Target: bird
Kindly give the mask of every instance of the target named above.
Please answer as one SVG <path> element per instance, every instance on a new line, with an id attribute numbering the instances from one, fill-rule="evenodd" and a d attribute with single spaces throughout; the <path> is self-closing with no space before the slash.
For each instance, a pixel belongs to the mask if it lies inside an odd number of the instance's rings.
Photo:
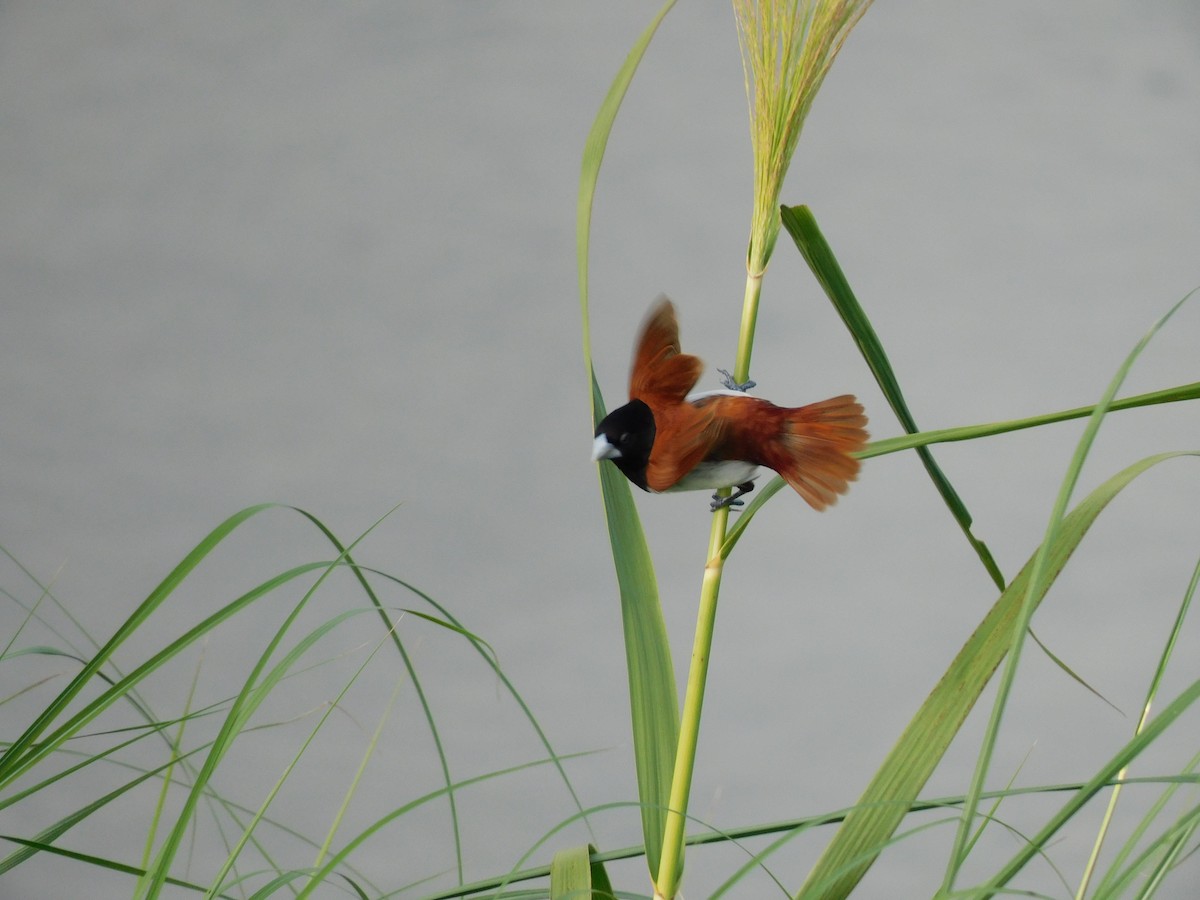
<path id="1" fill-rule="evenodd" d="M 606 415 L 595 429 L 592 460 L 612 462 L 631 483 L 650 493 L 738 488 L 725 499 L 714 492 L 710 510 L 743 505 L 741 497 L 752 490 L 760 466 L 776 471 L 815 511 L 834 504 L 859 474 L 860 461 L 853 455 L 864 448 L 869 437 L 863 407 L 850 393 L 796 408 L 782 407 L 747 393 L 755 382 L 737 383 L 725 372 L 724 389 L 691 393 L 705 369 L 700 358 L 682 352 L 674 304 L 663 296 L 651 308 L 635 346 L 630 378 L 629 402 Z"/>

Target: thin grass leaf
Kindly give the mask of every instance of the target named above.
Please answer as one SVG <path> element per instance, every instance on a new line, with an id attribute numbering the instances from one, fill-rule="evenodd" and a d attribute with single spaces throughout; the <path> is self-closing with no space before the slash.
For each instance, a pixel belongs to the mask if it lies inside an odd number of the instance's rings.
<path id="1" fill-rule="evenodd" d="M 190 827 L 192 815 L 218 765 L 244 727 L 249 717 L 300 654 L 294 650 L 260 682 L 258 677 L 265 671 L 268 662 L 297 618 L 328 577 L 344 563 L 352 548 L 364 539 L 381 522 L 382 518 L 342 552 L 337 559 L 326 565 L 317 580 L 293 607 L 259 656 L 225 719 L 210 751 L 195 778 L 195 783 L 187 795 L 175 824 L 162 844 L 146 876 L 140 879 L 135 894 L 136 898 L 157 896 L 173 862 L 184 834 Z M 330 629 L 323 626 L 312 633 L 302 642 L 299 649 L 305 649 Z"/>
<path id="2" fill-rule="evenodd" d="M 39 618 L 38 613 L 38 608 L 45 599 L 50 596 L 48 588 L 43 587 L 37 600 L 27 609 L 24 617 L 20 624 L 14 629 L 4 647 L 0 649 L 0 660 L 8 658 L 13 646 L 29 623 Z M 7 550 L 3 550 L 5 555 L 17 562 Z"/>
<path id="3" fill-rule="evenodd" d="M 64 859 L 85 863 L 93 867 L 118 873 L 140 876 L 145 872 L 137 867 L 109 859 L 66 849 L 24 838 L 0 834 L 0 839 L 28 847 L 36 851 L 55 855 Z M 170 877 L 165 881 L 172 886 L 186 889 L 198 893 L 203 893 L 204 887 L 178 878 Z M 236 898 L 223 893 L 218 900 L 236 900 Z"/>
<path id="4" fill-rule="evenodd" d="M 944 443 L 970 440 L 1092 416 L 1098 405 L 1090 405 L 1057 412 L 1037 415 L 1015 420 L 934 430 L 873 441 L 858 456 L 864 459 L 935 443 Z M 1113 400 L 1106 411 L 1112 412 L 1168 403 L 1200 399 L 1200 381 L 1170 388 Z"/>
<path id="5" fill-rule="evenodd" d="M 297 900 L 305 900 L 363 843 L 380 832 L 387 825 L 409 812 L 444 796 L 448 788 L 442 787 L 414 799 L 392 810 L 363 829 L 335 853 L 328 858 L 322 867 L 313 874 L 309 882 L 297 895 Z M 551 763 L 551 759 L 541 759 L 493 771 L 458 781 L 450 789 L 457 791 L 472 785 Z M 448 892 L 434 896 L 450 897 L 459 896 L 468 891 L 465 885 Z M 581 753 L 566 755 L 560 758 L 570 759 L 586 755 Z"/>
<path id="6" fill-rule="evenodd" d="M 267 810 L 313 740 L 376 655 L 386 639 L 386 635 L 371 651 L 329 704 L 264 798 L 258 809 L 244 828 L 242 835 L 229 851 L 225 862 L 214 877 L 210 886 L 210 895 L 215 895 L 229 872 L 235 865 L 239 855 L 264 817 Z M 235 726 L 237 735 L 244 732 L 250 716 L 300 659 L 319 641 L 349 619 L 370 610 L 360 609 L 345 612 L 323 623 L 314 629 L 286 654 L 256 686 L 249 700 L 239 711 L 239 720 Z"/>
<path id="7" fill-rule="evenodd" d="M 583 812 L 582 803 L 560 760 L 560 756 L 554 748 L 527 703 L 500 666 L 494 651 L 491 647 L 462 626 L 449 610 L 424 592 L 407 582 L 387 573 L 363 567 L 355 567 L 363 572 L 369 572 L 398 584 L 422 599 L 436 610 L 448 622 L 457 628 L 462 636 L 467 639 L 488 665 L 497 679 L 501 682 L 522 711 L 554 765 L 578 811 Z M 373 599 L 382 612 L 383 606 Z"/>
<path id="8" fill-rule="evenodd" d="M 964 848 L 979 794 L 983 789 L 1006 706 L 1011 693 L 1024 645 L 1024 639 L 1041 595 L 1046 591 L 1043 585 L 1053 579 L 1058 570 L 1048 568 L 1047 561 L 1049 551 L 1060 530 L 1084 464 L 1109 408 L 1135 362 L 1153 338 L 1191 297 L 1190 292 L 1172 306 L 1140 339 L 1118 368 L 1085 426 L 1068 464 L 1049 517 L 1043 539 L 1033 560 L 1025 597 L 1018 612 L 1017 625 L 999 680 L 964 806 L 962 820 L 956 834 L 943 884 L 943 892 L 951 892 L 958 870 L 965 861 Z"/>
<path id="9" fill-rule="evenodd" d="M 1159 820 L 1166 802 L 1181 785 L 1175 784 L 1169 787 L 1146 814 L 1126 843 L 1121 852 L 1112 862 L 1104 878 L 1096 888 L 1093 899 L 1127 896 L 1135 881 L 1141 876 L 1152 882 L 1161 878 L 1160 871 L 1169 858 L 1175 858 L 1182 849 L 1180 843 L 1186 843 L 1195 831 L 1200 807 L 1193 806 L 1160 834 L 1148 842 L 1136 856 L 1132 852 L 1145 837 L 1151 826 Z M 1194 772 L 1197 760 L 1193 759 L 1188 768 Z"/>
<path id="10" fill-rule="evenodd" d="M 588 290 L 590 231 L 591 217 L 599 173 L 609 137 L 619 109 L 637 68 L 661 22 L 674 5 L 675 0 L 667 0 L 634 45 L 612 83 L 598 111 L 584 145 L 577 203 L 577 261 L 578 283 L 583 315 L 582 329 L 584 357 L 587 368 L 591 372 L 590 326 L 588 316 Z"/>
<path id="11" fill-rule="evenodd" d="M 462 840 L 456 799 L 452 786 L 454 782 L 436 718 L 430 705 L 421 679 L 398 632 L 393 628 L 390 616 L 370 585 L 363 570 L 354 561 L 349 549 L 318 518 L 303 510 L 295 509 L 313 523 L 325 536 L 352 568 L 355 576 L 369 600 L 376 609 L 385 631 L 390 637 L 412 683 L 439 761 L 443 783 L 447 789 L 446 799 L 450 816 L 450 827 L 454 845 L 457 875 L 460 883 L 464 880 L 464 870 Z M 480 645 L 471 635 L 465 635 L 478 650 Z M 396 506 L 383 517 L 390 516 Z M 565 781 L 565 774 L 559 769 Z M 568 788 L 574 794 L 568 782 Z"/>
<path id="12" fill-rule="evenodd" d="M 1200 826 L 1200 807 L 1193 807 L 1172 825 L 1145 854 L 1148 872 L 1143 886 L 1136 896 L 1138 900 L 1156 895 L 1158 889 L 1171 871 L 1197 852 L 1197 848 L 1187 849 Z"/>
<path id="13" fill-rule="evenodd" d="M 43 739 L 32 745 L 23 744 L 24 755 L 10 760 L 1 783 L 9 783 L 53 752 L 66 740 L 73 736 L 115 702 L 126 697 L 130 689 L 177 655 L 185 648 L 249 605 L 283 585 L 305 574 L 328 567 L 329 563 L 310 563 L 293 568 L 270 579 L 228 604 L 180 636 L 100 694 Z M 94 659 L 83 670 L 95 675 Z M 54 702 L 56 712 L 61 712 L 60 695 Z M 138 609 L 131 618 L 142 618 L 143 609 Z M 39 729 L 45 728 L 42 715 L 36 724 Z M 67 690 L 77 694 L 79 688 L 69 686 Z M 22 735 L 23 740 L 35 726 Z M 15 742 L 10 751 L 19 746 Z"/>
<path id="14" fill-rule="evenodd" d="M 919 431 L 882 344 L 819 228 L 808 206 L 784 207 L 780 208 L 782 223 L 792 237 L 797 247 L 847 327 L 880 388 L 904 430 L 911 434 Z M 972 530 L 973 517 L 927 447 L 919 447 L 917 452 L 926 471 L 970 544 L 999 590 L 1005 588 L 1005 579 L 986 544 L 975 536 Z"/>
<path id="15" fill-rule="evenodd" d="M 227 519 L 205 537 L 126 620 L 104 646 L 95 654 L 62 692 L 46 707 L 26 730 L 0 757 L 0 785 L 9 781 L 28 761 L 28 749 L 58 717 L 113 653 L 173 591 L 208 554 L 236 528 L 250 518 L 274 504 L 260 504 L 240 511 Z"/>
<path id="16" fill-rule="evenodd" d="M 629 681 L 632 730 L 643 830 L 651 875 L 658 870 L 679 730 L 679 709 L 674 671 L 651 558 L 627 481 L 611 466 L 598 466 L 604 508 L 619 588 Z M 577 207 L 577 260 L 585 367 L 591 391 L 593 425 L 603 417 L 606 408 L 592 364 L 588 298 L 588 271 L 591 214 L 600 167 L 615 118 L 637 68 L 660 23 L 675 3 L 668 0 L 643 32 L 617 74 L 599 110 L 584 146 Z"/>
<path id="17" fill-rule="evenodd" d="M 1097 407 L 1092 405 L 1059 412 L 1000 422 L 927 431 L 872 441 L 865 449 L 856 455 L 861 459 L 873 458 L 895 452 L 918 448 L 931 444 L 971 440 L 1090 416 Z M 730 528 L 721 550 L 721 557 L 726 559 L 757 513 L 786 483 L 777 475 L 755 493 L 755 498 L 746 506 L 735 524 Z M 1200 382 L 1114 400 L 1109 407 L 1110 412 L 1166 403 L 1200 399 Z"/>
<path id="18" fill-rule="evenodd" d="M 590 900 L 595 897 L 604 900 L 615 900 L 615 895 L 602 863 L 592 858 L 596 849 L 589 844 L 559 851 L 555 855 L 551 864 L 550 891 L 551 900 Z"/>
<path id="19" fill-rule="evenodd" d="M 1035 553 L 977 627 L 912 720 L 816 864 L 797 896 L 806 900 L 839 900 L 849 895 L 870 866 L 878 850 L 891 836 L 944 754 L 958 730 L 1012 644 L 1027 592 L 1035 586 L 1027 601 L 1036 607 L 1099 514 L 1115 496 L 1139 475 L 1166 460 L 1200 453 L 1174 452 L 1151 457 L 1130 466 L 1100 485 L 1065 518 L 1044 555 L 1044 578 L 1031 585 L 1031 576 L 1041 551 Z"/>
<path id="20" fill-rule="evenodd" d="M 1117 752 L 1079 791 L 1074 793 L 1062 807 L 1031 840 L 1030 844 L 1024 847 L 981 888 L 982 895 L 989 896 L 1004 887 L 1022 870 L 1038 849 L 1045 846 L 1072 817 L 1076 814 L 1097 794 L 1113 782 L 1117 774 L 1154 743 L 1158 738 L 1200 699 L 1200 679 L 1191 684 L 1137 735 Z M 1192 810 L 1192 816 L 1197 815 L 1197 810 Z"/>
<path id="21" fill-rule="evenodd" d="M 186 797 L 173 827 L 160 847 L 147 874 L 139 883 L 135 897 L 153 897 L 157 895 L 172 864 L 184 834 L 190 828 L 193 813 L 216 769 L 246 725 L 249 718 L 291 667 L 308 649 L 347 618 L 363 610 L 352 610 L 324 623 L 304 637 L 276 666 L 267 670 L 267 664 L 299 615 L 327 578 L 344 561 L 340 558 L 327 565 L 316 582 L 293 607 L 269 641 L 252 668 L 239 695 L 234 701 Z M 259 820 L 257 815 L 250 827 Z"/>
<path id="22" fill-rule="evenodd" d="M 160 822 L 167 803 L 176 763 L 180 760 L 183 736 L 190 717 L 203 661 L 203 656 L 197 662 L 185 701 L 183 713 L 180 717 L 177 734 L 168 744 L 170 756 L 169 764 L 162 779 L 158 800 L 154 807 L 151 820 L 146 835 L 141 863 L 143 867 L 149 866 Z"/>
<path id="23" fill-rule="evenodd" d="M 1144 728 L 1168 665 L 1183 629 L 1183 624 L 1200 582 L 1200 563 L 1196 564 L 1192 575 L 1148 688 L 1135 733 Z M 1107 833 L 1111 825 L 1122 789 L 1119 785 L 1114 787 L 1092 850 L 1075 894 L 1076 900 L 1083 900 Z M 1129 845 L 1128 842 L 1114 861 L 1110 869 L 1119 865 Z M 1157 817 L 1156 811 L 1152 809 L 1143 824 Z M 1173 793 L 1172 789 L 1166 792 L 1159 802 L 1165 806 L 1166 797 Z M 1128 773 L 1123 770 L 1118 777 L 1123 779 Z"/>
<path id="24" fill-rule="evenodd" d="M 360 762 L 340 805 L 334 816 L 325 838 L 317 853 L 313 866 L 319 866 L 332 845 L 334 838 L 356 792 L 369 762 L 373 757 L 383 733 L 383 730 L 400 695 L 403 680 L 398 680 L 390 698 L 365 749 Z"/>
<path id="25" fill-rule="evenodd" d="M 1132 874 L 1140 868 L 1140 863 L 1131 864 L 1122 874 L 1122 868 L 1161 816 L 1168 803 L 1175 795 L 1182 783 L 1169 784 L 1151 805 L 1112 860 L 1107 871 L 1094 893 L 1094 897 L 1111 896 L 1119 896 L 1127 885 L 1123 884 L 1123 879 L 1132 878 Z M 1200 764 L 1200 753 L 1189 761 L 1182 774 L 1195 776 L 1196 771 Z M 1137 779 L 1123 779 L 1121 786 Z"/>
<path id="26" fill-rule="evenodd" d="M 173 756 L 169 761 L 156 768 L 148 770 L 97 799 L 73 811 L 40 831 L 20 849 L 0 860 L 0 877 L 25 861 L 36 853 L 44 846 L 50 845 L 77 824 L 111 802 L 123 796 L 146 781 L 165 772 L 178 762 L 178 758 Z M 124 747 L 142 738 L 140 736 L 119 746 Z M 203 748 L 196 748 L 186 755 L 202 752 Z M 60 779 L 54 778 L 49 784 Z"/>

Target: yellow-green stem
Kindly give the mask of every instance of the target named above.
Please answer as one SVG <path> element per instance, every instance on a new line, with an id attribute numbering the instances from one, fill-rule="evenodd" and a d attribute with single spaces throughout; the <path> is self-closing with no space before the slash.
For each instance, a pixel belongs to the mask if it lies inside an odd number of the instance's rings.
<path id="1" fill-rule="evenodd" d="M 721 552 L 726 539 L 729 508 L 721 508 L 713 516 L 703 578 L 696 630 L 683 707 L 662 850 L 655 887 L 655 900 L 669 900 L 676 895 L 681 877 L 687 813 L 701 716 L 725 554 Z M 742 383 L 748 379 L 762 278 L 766 263 L 760 254 L 752 252 L 747 277 L 734 373 L 735 380 Z"/>
<path id="2" fill-rule="evenodd" d="M 763 272 L 761 268 L 756 271 L 752 268 L 748 271 L 744 295 L 742 317 L 739 332 L 738 350 L 735 362 L 734 377 L 737 382 L 746 382 L 749 378 L 749 371 L 754 339 Z"/>
<path id="3" fill-rule="evenodd" d="M 658 875 L 655 885 L 655 899 L 668 900 L 677 894 L 682 871 L 682 859 L 688 804 L 715 622 L 717 603 L 724 561 L 720 553 L 728 518 L 728 508 L 722 508 L 713 515 L 708 557 L 704 571 L 695 637 L 683 707 L 666 824 Z"/>

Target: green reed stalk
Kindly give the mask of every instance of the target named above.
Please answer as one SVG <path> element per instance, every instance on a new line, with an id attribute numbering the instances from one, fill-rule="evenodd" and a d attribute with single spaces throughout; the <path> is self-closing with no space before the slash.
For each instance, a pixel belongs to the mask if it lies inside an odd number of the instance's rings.
<path id="1" fill-rule="evenodd" d="M 747 258 L 747 274 L 734 370 L 735 381 L 748 381 L 763 278 L 781 226 L 779 200 L 782 184 L 799 139 L 805 117 L 817 91 L 846 37 L 871 0 L 734 0 L 749 105 L 754 166 L 754 198 Z M 676 895 L 683 870 L 682 859 L 688 803 L 725 556 L 728 508 L 714 512 L 703 576 L 694 642 L 684 702 L 662 849 L 655 886 L 655 899 L 668 900 Z"/>

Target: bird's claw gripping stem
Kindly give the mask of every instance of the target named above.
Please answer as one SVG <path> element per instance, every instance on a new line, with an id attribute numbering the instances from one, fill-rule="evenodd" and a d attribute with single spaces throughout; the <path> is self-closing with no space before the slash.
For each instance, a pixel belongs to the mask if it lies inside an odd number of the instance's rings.
<path id="1" fill-rule="evenodd" d="M 736 509 L 743 506 L 745 501 L 740 498 L 755 488 L 753 482 L 747 482 L 737 486 L 737 491 L 733 493 L 728 497 L 723 498 L 718 494 L 713 494 L 710 506 L 710 511 L 714 513 L 722 508 L 727 508 Z"/>
<path id="2" fill-rule="evenodd" d="M 744 382 L 737 382 L 729 371 L 722 369 L 716 370 L 722 375 L 721 384 L 727 389 L 740 392 L 744 392 L 748 391 L 756 386 L 756 382 L 752 380 L 748 380 Z"/>

